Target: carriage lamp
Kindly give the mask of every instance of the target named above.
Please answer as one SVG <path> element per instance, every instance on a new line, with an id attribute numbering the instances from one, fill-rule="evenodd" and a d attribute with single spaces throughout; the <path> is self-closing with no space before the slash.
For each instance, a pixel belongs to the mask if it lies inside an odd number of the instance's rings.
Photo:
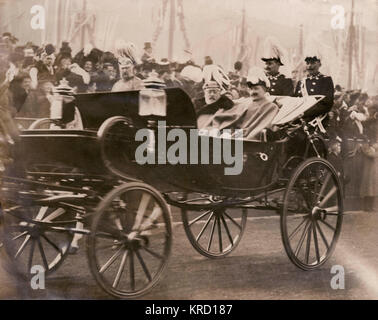
<path id="1" fill-rule="evenodd" d="M 73 95 L 75 92 L 73 88 L 69 86 L 69 85 L 68 81 L 64 78 L 59 82 L 59 85 L 53 89 L 53 98 L 51 103 L 50 112 L 50 118 L 53 119 L 62 119 L 63 115 L 63 103 L 68 103 L 73 101 L 74 99 Z"/>
<path id="2" fill-rule="evenodd" d="M 167 107 L 167 101 L 166 94 L 164 88 L 166 87 L 164 82 L 163 82 L 152 73 L 150 75 L 144 82 L 145 89 L 142 89 L 139 93 L 139 116 L 148 116 L 152 115 L 165 117 L 167 113 L 166 109 Z"/>

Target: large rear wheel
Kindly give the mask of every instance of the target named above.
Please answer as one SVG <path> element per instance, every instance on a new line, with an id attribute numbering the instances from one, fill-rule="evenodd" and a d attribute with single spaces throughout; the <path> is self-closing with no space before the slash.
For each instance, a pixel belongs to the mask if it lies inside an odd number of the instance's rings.
<path id="1" fill-rule="evenodd" d="M 145 294 L 157 284 L 167 266 L 172 244 L 172 232 L 170 211 L 165 201 L 157 190 L 143 183 L 126 183 L 112 190 L 100 204 L 93 219 L 90 235 L 87 239 L 88 259 L 92 274 L 102 289 L 109 294 L 119 298 L 134 298 Z"/>
<path id="2" fill-rule="evenodd" d="M 18 276 L 24 278 L 28 278 L 32 275 L 31 270 L 33 266 L 41 266 L 44 270 L 45 274 L 48 275 L 55 271 L 67 257 L 73 237 L 73 233 L 61 230 L 64 228 L 70 228 L 75 227 L 74 214 L 63 208 L 43 206 L 26 206 L 24 207 L 3 209 L 2 220 L 2 238 L 4 249 L 7 255 L 7 265 L 10 266 L 9 271 Z"/>
<path id="3" fill-rule="evenodd" d="M 331 256 L 335 248 L 341 230 L 343 215 L 343 200 L 341 184 L 336 171 L 328 161 L 318 158 L 310 158 L 302 163 L 294 172 L 290 179 L 285 192 L 282 213 L 280 222 L 282 239 L 286 252 L 290 260 L 298 267 L 304 270 L 310 270 L 318 268 L 326 262 Z"/>

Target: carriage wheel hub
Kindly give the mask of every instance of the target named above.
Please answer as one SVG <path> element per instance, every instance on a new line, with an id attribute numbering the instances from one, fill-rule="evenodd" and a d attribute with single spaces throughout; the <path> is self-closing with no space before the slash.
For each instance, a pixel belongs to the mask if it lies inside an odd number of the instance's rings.
<path id="1" fill-rule="evenodd" d="M 322 219 L 323 221 L 326 217 L 327 211 L 317 206 L 315 206 L 312 210 L 312 216 L 317 219 Z"/>

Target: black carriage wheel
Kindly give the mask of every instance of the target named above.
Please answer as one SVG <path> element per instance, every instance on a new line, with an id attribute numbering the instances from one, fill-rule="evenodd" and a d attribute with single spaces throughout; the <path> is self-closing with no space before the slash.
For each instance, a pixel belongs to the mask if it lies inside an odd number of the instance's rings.
<path id="1" fill-rule="evenodd" d="M 328 161 L 318 158 L 310 158 L 302 163 L 295 171 L 290 179 L 286 189 L 280 223 L 282 240 L 287 254 L 291 261 L 298 267 L 304 270 L 310 270 L 318 268 L 322 265 L 329 259 L 333 252 L 340 234 L 343 216 L 343 203 L 342 188 L 336 171 Z"/>
<path id="2" fill-rule="evenodd" d="M 12 215 L 4 210 L 1 217 L 2 223 L 2 240 L 6 256 L 7 269 L 16 276 L 25 279 L 32 277 L 31 268 L 36 265 L 43 267 L 46 276 L 55 271 L 63 262 L 68 255 L 73 237 L 73 233 L 61 230 L 61 228 L 70 228 L 75 227 L 74 214 L 58 207 L 49 207 L 45 206 L 39 207 L 28 206 L 11 211 Z M 50 228 L 49 223 L 56 224 Z M 33 220 L 38 223 L 32 223 Z"/>
<path id="3" fill-rule="evenodd" d="M 91 227 L 91 233 L 87 239 L 87 251 L 89 264 L 92 274 L 102 289 L 109 294 L 118 298 L 134 298 L 145 294 L 157 284 L 167 266 L 172 244 L 172 231 L 170 211 L 165 201 L 157 190 L 143 183 L 126 183 L 111 191 L 98 206 Z"/>
<path id="4" fill-rule="evenodd" d="M 241 239 L 245 229 L 247 218 L 247 209 L 225 208 L 218 208 L 213 210 L 191 211 L 182 210 L 182 222 L 187 236 L 194 249 L 202 255 L 209 258 L 221 258 L 231 253 L 238 245 Z"/>

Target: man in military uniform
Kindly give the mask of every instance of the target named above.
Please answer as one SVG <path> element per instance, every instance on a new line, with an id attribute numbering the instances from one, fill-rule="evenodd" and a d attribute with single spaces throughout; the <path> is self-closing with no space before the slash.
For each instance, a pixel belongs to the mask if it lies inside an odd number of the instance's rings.
<path id="1" fill-rule="evenodd" d="M 292 96 L 294 92 L 294 88 L 293 86 L 292 79 L 286 77 L 279 72 L 279 68 L 284 65 L 282 61 L 284 54 L 284 49 L 280 47 L 277 41 L 273 38 L 268 37 L 264 46 L 264 54 L 262 59 L 265 63 L 265 68 L 266 74 L 270 82 L 270 87 L 268 91 L 270 95 L 279 96 Z"/>
<path id="2" fill-rule="evenodd" d="M 323 100 L 316 104 L 317 105 L 304 114 L 307 117 L 312 117 L 323 114 L 328 113 L 331 109 L 333 105 L 334 99 L 334 86 L 332 78 L 324 75 L 319 72 L 319 68 L 321 67 L 321 60 L 320 56 L 307 56 L 305 59 L 306 65 L 307 77 L 298 82 L 294 95 L 297 97 L 302 97 L 308 95 L 324 95 L 325 97 Z"/>
<path id="3" fill-rule="evenodd" d="M 275 58 L 262 58 L 263 62 L 264 60 L 266 65 L 265 67 L 266 73 L 271 85 L 269 89 L 269 94 L 277 96 L 292 96 L 294 91 L 292 80 L 290 78 L 286 78 L 284 75 L 279 72 L 279 68 L 283 65 L 279 57 Z"/>

